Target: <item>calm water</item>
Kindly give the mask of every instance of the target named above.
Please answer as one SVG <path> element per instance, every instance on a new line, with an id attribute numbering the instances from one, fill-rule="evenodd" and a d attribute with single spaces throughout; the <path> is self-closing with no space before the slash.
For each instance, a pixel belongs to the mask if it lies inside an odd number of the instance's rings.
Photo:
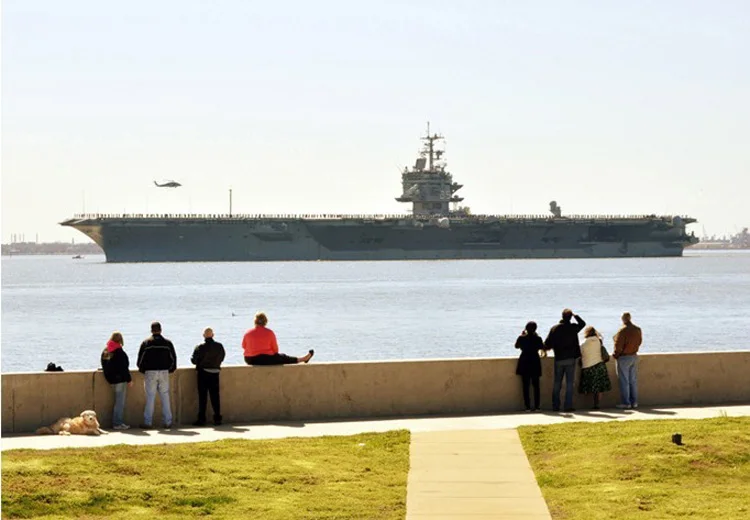
<path id="1" fill-rule="evenodd" d="M 527 320 L 536 319 L 543 334 L 558 320 L 561 309 L 567 305 L 604 333 L 609 348 L 622 311 L 628 309 L 644 331 L 644 352 L 659 352 L 749 349 L 750 322 L 750 252 L 695 251 L 682 258 L 646 259 L 447 261 L 132 264 L 105 264 L 102 256 L 73 260 L 69 257 L 2 257 L 2 372 L 42 370 L 50 360 L 68 369 L 96 369 L 104 344 L 113 330 L 122 330 L 132 362 L 152 320 L 161 320 L 165 335 L 175 343 L 179 366 L 188 366 L 191 349 L 199 342 L 203 326 L 212 326 L 227 349 L 227 363 L 242 364 L 241 339 L 257 310 L 266 310 L 282 351 L 295 356 L 315 347 L 317 361 L 460 357 L 515 356 L 513 342 Z"/>

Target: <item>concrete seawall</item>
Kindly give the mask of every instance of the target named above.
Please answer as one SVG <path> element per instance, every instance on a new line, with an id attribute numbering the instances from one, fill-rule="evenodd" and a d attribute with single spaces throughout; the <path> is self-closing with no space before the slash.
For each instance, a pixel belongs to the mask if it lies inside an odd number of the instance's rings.
<path id="1" fill-rule="evenodd" d="M 344 363 L 312 363 L 308 365 L 269 367 L 227 366 L 221 370 L 222 413 L 226 423 L 236 423 L 453 414 L 476 414 L 516 411 L 523 408 L 519 377 L 515 375 L 516 358 L 490 358 Z M 750 351 L 640 355 L 639 402 L 643 405 L 700 405 L 750 402 Z M 59 373 L 18 373 L 2 375 L 2 434 L 31 432 L 64 416 L 74 416 L 87 409 L 96 410 L 103 428 L 111 428 L 113 393 L 100 371 L 76 371 Z M 171 376 L 171 403 L 176 424 L 189 424 L 197 418 L 196 370 L 182 367 Z M 128 389 L 125 419 L 131 425 L 142 423 L 145 398 L 142 373 L 133 372 L 134 387 Z M 541 387 L 543 409 L 550 409 L 553 374 L 553 359 L 544 359 Z M 614 390 L 603 395 L 602 406 L 613 406 L 619 398 L 615 373 L 615 362 L 607 363 Z M 576 392 L 574 406 L 582 409 L 590 407 L 590 398 Z M 157 398 L 153 425 L 161 425 L 160 405 Z"/>

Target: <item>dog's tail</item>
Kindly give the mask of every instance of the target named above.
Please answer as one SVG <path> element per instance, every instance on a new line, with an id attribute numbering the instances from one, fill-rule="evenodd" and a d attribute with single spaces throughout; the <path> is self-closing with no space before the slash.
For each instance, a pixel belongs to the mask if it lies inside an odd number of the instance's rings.
<path id="1" fill-rule="evenodd" d="M 54 434 L 54 432 L 50 427 L 44 426 L 46 427 L 42 427 L 36 430 L 36 434 Z"/>

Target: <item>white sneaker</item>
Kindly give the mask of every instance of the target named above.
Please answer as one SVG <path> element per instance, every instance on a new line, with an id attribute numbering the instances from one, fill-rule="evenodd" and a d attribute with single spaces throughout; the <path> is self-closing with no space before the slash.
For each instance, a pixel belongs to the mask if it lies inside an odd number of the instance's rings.
<path id="1" fill-rule="evenodd" d="M 130 426 L 126 424 L 123 423 L 123 424 L 114 425 L 113 428 L 115 430 L 126 430 L 130 429 Z"/>
<path id="2" fill-rule="evenodd" d="M 631 409 L 631 405 L 627 404 L 618 404 L 617 403 L 616 408 L 621 409 Z"/>
<path id="3" fill-rule="evenodd" d="M 633 403 L 631 407 L 634 409 L 637 409 L 638 407 L 638 403 Z"/>

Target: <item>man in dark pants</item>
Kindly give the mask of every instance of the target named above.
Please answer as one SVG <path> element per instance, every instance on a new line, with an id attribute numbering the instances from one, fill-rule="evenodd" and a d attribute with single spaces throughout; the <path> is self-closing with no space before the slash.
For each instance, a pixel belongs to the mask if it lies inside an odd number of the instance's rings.
<path id="1" fill-rule="evenodd" d="M 562 313 L 562 319 L 559 323 L 552 327 L 545 341 L 545 350 L 554 350 L 554 356 L 553 411 L 560 411 L 560 396 L 563 376 L 566 380 L 566 388 L 564 412 L 574 412 L 572 404 L 574 382 L 576 367 L 576 361 L 581 355 L 578 333 L 584 328 L 585 322 L 571 310 L 566 308 Z M 571 321 L 574 316 L 576 323 Z"/>
<path id="2" fill-rule="evenodd" d="M 192 424 L 196 426 L 204 426 L 206 422 L 207 394 L 209 394 L 214 415 L 214 425 L 222 425 L 222 419 L 220 405 L 220 386 L 219 382 L 220 366 L 225 357 L 225 350 L 222 344 L 213 340 L 214 334 L 212 328 L 206 328 L 203 333 L 204 342 L 195 348 L 190 361 L 196 366 L 199 402 L 198 420 Z"/>

